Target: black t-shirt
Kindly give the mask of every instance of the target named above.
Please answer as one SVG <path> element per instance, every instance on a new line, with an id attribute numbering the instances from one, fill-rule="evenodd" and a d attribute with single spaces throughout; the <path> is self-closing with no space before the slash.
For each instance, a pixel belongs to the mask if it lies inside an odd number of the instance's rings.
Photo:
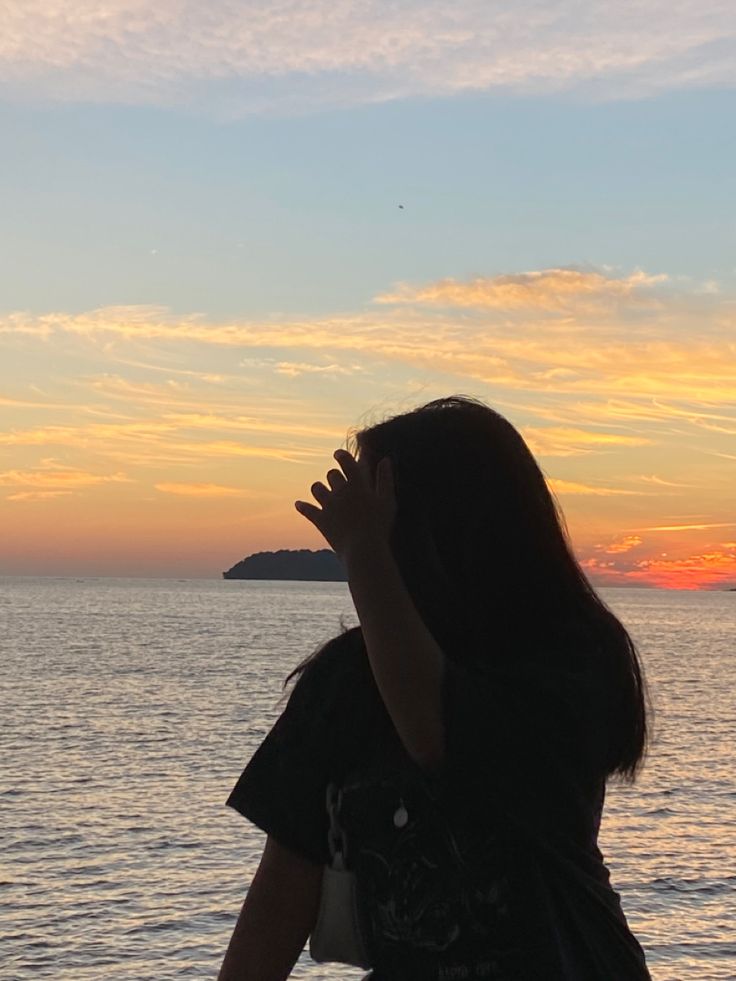
<path id="1" fill-rule="evenodd" d="M 442 687 L 447 761 L 440 774 L 425 774 L 405 752 L 375 685 L 359 627 L 331 641 L 298 679 L 286 708 L 243 772 L 226 802 L 283 845 L 320 866 L 329 862 L 326 786 L 333 780 L 344 789 L 339 821 L 346 833 L 348 866 L 354 870 L 376 981 L 444 981 L 482 978 L 491 981 L 651 981 L 641 947 L 630 930 L 596 842 L 604 800 L 608 689 L 593 659 L 556 653 L 531 662 L 520 659 L 505 668 L 463 667 L 448 658 Z"/>

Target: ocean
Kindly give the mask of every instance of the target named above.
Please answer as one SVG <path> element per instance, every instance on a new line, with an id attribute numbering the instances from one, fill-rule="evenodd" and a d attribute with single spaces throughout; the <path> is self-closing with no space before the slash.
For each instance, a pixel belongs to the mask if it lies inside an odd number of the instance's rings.
<path id="1" fill-rule="evenodd" d="M 0 733 L 0 977 L 5 981 L 47 977 L 60 981 L 159 981 L 215 978 L 245 892 L 260 859 L 266 835 L 224 804 L 235 779 L 285 706 L 280 700 L 284 677 L 307 653 L 356 619 L 346 584 L 201 580 L 0 578 Z M 645 768 L 634 788 L 609 784 L 599 842 L 631 927 L 644 948 L 654 981 L 732 981 L 736 976 L 736 593 L 606 588 L 598 592 L 623 621 L 639 647 L 655 708 L 653 741 Z M 366 972 L 354 967 L 314 964 L 305 949 L 290 976 L 315 981 L 357 981 Z"/>

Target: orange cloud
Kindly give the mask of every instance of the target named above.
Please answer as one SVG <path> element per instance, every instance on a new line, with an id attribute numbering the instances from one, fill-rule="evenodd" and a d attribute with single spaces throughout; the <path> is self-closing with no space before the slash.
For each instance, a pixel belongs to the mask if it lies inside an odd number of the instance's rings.
<path id="1" fill-rule="evenodd" d="M 165 493 L 183 496 L 198 497 L 224 497 L 235 496 L 240 497 L 248 495 L 248 491 L 241 488 L 203 483 L 156 483 L 154 486 L 156 490 Z"/>
<path id="2" fill-rule="evenodd" d="M 92 486 L 108 482 L 126 482 L 130 479 L 124 474 L 100 475 L 81 471 L 65 470 L 18 471 L 14 470 L 0 473 L 0 486 L 17 486 L 30 487 L 45 490 L 60 490 L 69 491 Z"/>
<path id="3" fill-rule="evenodd" d="M 661 478 L 655 475 L 640 475 L 638 479 L 645 482 L 654 484 L 658 486 L 682 488 L 690 488 L 696 486 L 690 483 L 670 481 Z"/>
<path id="4" fill-rule="evenodd" d="M 336 317 L 213 323 L 154 307 L 107 308 L 82 314 L 14 315 L 0 319 L 4 347 L 32 366 L 27 378 L 8 374 L 0 410 L 9 422 L 0 433 L 1 483 L 16 501 L 39 502 L 33 515 L 49 517 L 45 535 L 54 537 L 73 512 L 91 529 L 95 513 L 99 522 L 88 547 L 96 554 L 98 534 L 105 535 L 113 492 L 116 516 L 128 507 L 130 529 L 167 527 L 168 542 L 194 535 L 191 518 L 196 512 L 202 548 L 229 548 L 234 525 L 262 545 L 318 545 L 292 516 L 290 503 L 331 464 L 330 451 L 343 443 L 349 427 L 455 390 L 475 394 L 508 415 L 537 457 L 554 457 L 556 473 L 549 487 L 570 500 L 570 519 L 590 545 L 586 560 L 596 583 L 651 583 L 663 575 L 685 575 L 672 566 L 640 567 L 633 558 L 685 562 L 672 543 L 687 540 L 695 568 L 701 560 L 705 585 L 712 581 L 715 559 L 701 559 L 725 550 L 704 538 L 710 529 L 730 528 L 731 431 L 736 425 L 732 394 L 736 357 L 734 302 L 730 294 L 688 294 L 679 283 L 639 273 L 623 276 L 568 270 L 550 270 L 452 285 L 468 301 L 480 290 L 478 304 L 448 312 L 432 302 L 400 303 Z M 201 530 L 210 513 L 217 538 Z M 447 280 L 421 288 L 441 295 Z M 239 495 L 251 495 L 258 503 L 242 509 Z"/>
<path id="5" fill-rule="evenodd" d="M 598 272 L 566 268 L 555 268 L 546 270 L 490 277 L 480 277 L 470 281 L 460 281 L 449 278 L 421 287 L 400 284 L 395 292 L 379 295 L 376 302 L 387 304 L 424 304 L 453 307 L 468 307 L 479 309 L 563 311 L 595 308 L 621 299 L 644 298 L 643 289 L 667 281 L 667 275 L 649 275 L 639 270 L 623 278 L 612 278 Z"/>
<path id="6" fill-rule="evenodd" d="M 638 564 L 641 577 L 650 583 L 660 588 L 675 589 L 698 589 L 736 584 L 736 555 L 722 550 L 716 550 L 673 560 L 662 558 L 644 559 Z"/>
<path id="7" fill-rule="evenodd" d="M 627 552 L 641 544 L 642 540 L 639 536 L 633 535 L 624 536 L 621 540 L 612 543 L 607 546 L 600 546 L 601 550 L 607 554 L 622 554 Z"/>
<path id="8" fill-rule="evenodd" d="M 522 428 L 522 434 L 530 449 L 535 455 L 556 456 L 570 456 L 590 453 L 609 447 L 628 447 L 648 445 L 652 444 L 653 440 L 639 436 L 630 436 L 618 433 L 593 431 L 576 428 L 554 427 L 531 427 L 527 426 Z"/>
<path id="9" fill-rule="evenodd" d="M 293 419 L 281 421 L 271 420 L 253 416 L 229 416 L 211 413 L 192 413 L 173 412 L 165 413 L 163 418 L 172 422 L 175 426 L 189 429 L 208 430 L 220 432 L 228 430 L 252 433 L 265 433 L 293 437 L 316 437 L 333 439 L 341 438 L 343 434 L 339 428 L 306 423 Z"/>
<path id="10" fill-rule="evenodd" d="M 415 296 L 442 294 L 442 283 L 421 287 L 399 307 L 376 316 L 364 313 L 305 321 L 208 323 L 200 316 L 178 317 L 161 307 L 110 307 L 75 315 L 57 313 L 36 317 L 16 313 L 0 320 L 0 332 L 26 345 L 29 334 L 49 339 L 62 334 L 103 343 L 107 361 L 133 346 L 142 347 L 154 341 L 178 346 L 327 352 L 327 365 L 314 365 L 311 361 L 275 359 L 265 370 L 296 376 L 308 370 L 335 377 L 355 370 L 355 355 L 384 365 L 391 363 L 473 380 L 500 389 L 588 397 L 575 406 L 575 421 L 620 418 L 623 422 L 688 420 L 687 424 L 729 433 L 736 422 L 731 412 L 718 411 L 719 402 L 731 409 L 736 345 L 731 339 L 736 322 L 730 296 L 659 289 L 659 277 L 640 272 L 616 279 L 599 272 L 551 270 L 484 279 L 485 296 L 521 292 L 527 303 L 508 310 L 474 304 L 479 288 L 473 283 L 454 283 L 453 291 L 466 297 L 468 314 L 452 316 L 423 308 Z M 163 401 L 188 389 L 171 378 L 159 396 Z M 548 409 L 557 412 L 569 422 L 571 409 L 562 405 Z"/>
<path id="11" fill-rule="evenodd" d="M 364 370 L 361 366 L 355 365 L 342 365 L 335 363 L 323 365 L 317 365 L 305 362 L 292 362 L 280 361 L 275 364 L 274 369 L 277 373 L 291 377 L 298 377 L 303 374 L 351 375 Z"/>
<path id="12" fill-rule="evenodd" d="M 617 560 L 604 560 L 594 557 L 581 558 L 580 564 L 598 585 L 641 585 L 669 589 L 698 589 L 725 588 L 736 584 L 736 548 L 727 546 L 715 545 L 706 550 L 678 557 L 670 557 L 665 553 L 651 557 L 643 557 L 634 562 Z M 611 548 L 597 547 L 610 554 Z"/>
<path id="13" fill-rule="evenodd" d="M 598 400 L 574 401 L 557 400 L 552 404 L 536 403 L 534 407 L 535 415 L 551 422 L 601 424 L 631 428 L 634 423 L 639 430 L 644 422 L 661 428 L 668 424 L 679 424 L 700 428 L 701 420 L 710 418 L 729 419 L 733 417 L 713 411 L 707 401 L 694 404 L 677 404 L 683 400 L 676 381 L 673 377 L 671 396 L 667 401 L 659 397 L 646 397 L 638 399 L 623 399 L 602 394 Z M 724 347 L 723 356 L 727 362 L 736 361 L 736 352 L 732 355 Z M 517 404 L 517 408 L 526 408 Z"/>
<path id="14" fill-rule="evenodd" d="M 28 501 L 47 500 L 64 496 L 68 496 L 73 493 L 70 491 L 55 490 L 57 491 L 24 491 L 11 494 L 6 497 L 7 501 L 19 502 Z"/>
<path id="15" fill-rule="evenodd" d="M 252 445 L 225 439 L 194 441 L 180 436 L 188 425 L 177 426 L 175 421 L 151 421 L 137 423 L 93 424 L 74 426 L 53 426 L 32 430 L 23 430 L 8 434 L 0 434 L 0 445 L 16 446 L 54 446 L 90 450 L 94 449 L 100 456 L 121 460 L 128 458 L 135 461 L 148 460 L 155 463 L 166 459 L 184 461 L 188 459 L 212 457 L 232 458 L 245 457 L 299 462 L 314 455 L 314 451 L 296 446 L 285 449 L 269 446 Z"/>
<path id="16" fill-rule="evenodd" d="M 685 524 L 681 525 L 673 525 L 653 526 L 641 529 L 647 531 L 660 531 L 675 532 L 697 530 L 726 527 L 736 527 L 736 523 L 726 522 L 728 523 Z"/>
<path id="17" fill-rule="evenodd" d="M 588 495 L 608 497 L 613 496 L 643 496 L 646 492 L 615 488 L 597 486 L 584 484 L 552 478 L 547 481 L 552 490 L 556 493 L 579 495 Z"/>

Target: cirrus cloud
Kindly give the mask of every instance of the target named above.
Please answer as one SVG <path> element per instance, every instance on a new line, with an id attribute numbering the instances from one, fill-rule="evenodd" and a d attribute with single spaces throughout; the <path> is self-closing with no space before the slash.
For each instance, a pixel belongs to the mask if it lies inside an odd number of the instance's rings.
<path id="1" fill-rule="evenodd" d="M 555 493 L 606 497 L 623 495 L 628 496 L 645 496 L 648 492 L 592 485 L 552 478 L 547 481 L 551 488 Z"/>
<path id="2" fill-rule="evenodd" d="M 236 497 L 247 496 L 248 492 L 246 489 L 208 483 L 163 482 L 154 484 L 155 489 L 162 493 L 166 493 L 180 496 L 191 497 Z"/>
<path id="3" fill-rule="evenodd" d="M 563 311 L 568 310 L 597 309 L 618 300 L 656 303 L 655 295 L 646 293 L 646 288 L 658 285 L 669 280 L 666 274 L 651 275 L 639 270 L 622 278 L 611 277 L 595 270 L 583 270 L 572 268 L 554 268 L 517 274 L 481 277 L 468 281 L 460 281 L 450 278 L 419 287 L 402 284 L 393 292 L 376 297 L 377 302 L 388 304 L 418 304 L 445 307 L 468 307 L 478 309 Z"/>
<path id="4" fill-rule="evenodd" d="M 112 500 L 138 514 L 143 505 L 156 528 L 186 512 L 227 514 L 230 525 L 266 527 L 301 490 L 305 468 L 317 468 L 345 437 L 345 426 L 368 406 L 392 412 L 448 391 L 471 391 L 510 415 L 535 456 L 555 466 L 547 481 L 589 527 L 580 540 L 587 569 L 600 585 L 624 583 L 718 585 L 732 579 L 736 555 L 719 541 L 732 529 L 733 454 L 727 453 L 736 425 L 736 299 L 729 289 L 702 292 L 694 284 L 640 271 L 616 275 L 610 270 L 562 270 L 554 268 L 452 283 L 453 305 L 446 302 L 446 280 L 417 287 L 401 300 L 329 317 L 211 320 L 196 314 L 182 316 L 162 307 L 131 306 L 38 315 L 19 312 L 0 318 L 7 387 L 0 408 L 8 423 L 0 433 L 1 485 L 37 515 L 64 515 L 81 506 L 105 510 Z M 128 486 L 109 485 L 124 470 L 136 481 Z"/>
<path id="5" fill-rule="evenodd" d="M 53 461 L 41 461 L 40 467 L 23 471 L 17 469 L 0 472 L 0 486 L 16 490 L 6 495 L 7 501 L 18 502 L 41 501 L 70 496 L 97 486 L 109 483 L 127 483 L 132 481 L 125 473 L 102 474 L 55 466 Z"/>
<path id="6" fill-rule="evenodd" d="M 206 348 L 301 352 L 303 360 L 255 359 L 276 374 L 318 373 L 325 379 L 354 373 L 358 356 L 363 366 L 395 364 L 467 378 L 498 389 L 532 390 L 537 394 L 578 396 L 581 400 L 572 412 L 559 402 L 538 411 L 561 423 L 558 435 L 564 441 L 566 424 L 584 421 L 622 428 L 647 420 L 651 425 L 676 421 L 727 436 L 736 428 L 732 407 L 736 372 L 736 304 L 730 294 L 703 294 L 671 283 L 668 277 L 639 271 L 619 278 L 603 272 L 552 269 L 484 278 L 481 301 L 476 283 L 453 282 L 453 295 L 463 297 L 464 309 L 454 311 L 423 302 L 422 297 L 442 294 L 442 281 L 415 289 L 416 303 L 407 295 L 399 304 L 380 304 L 376 313 L 360 311 L 326 318 L 209 322 L 200 315 L 177 316 L 166 308 L 147 306 L 107 307 L 79 314 L 57 313 L 34 315 L 17 312 L 0 319 L 0 331 L 8 344 L 51 343 L 62 336 L 103 345 L 108 359 L 118 352 L 129 361 L 131 348 L 145 351 L 153 342 L 190 350 L 192 357 Z M 163 401 L 168 401 L 181 383 L 169 381 Z M 317 354 L 326 359 L 327 372 L 308 360 Z M 591 434 L 584 441 L 604 443 L 608 437 Z"/>
<path id="7" fill-rule="evenodd" d="M 464 0 L 451 6 L 436 0 L 410 0 L 406 2 L 343 0 L 217 0 L 205 5 L 189 0 L 112 0 L 102 5 L 93 0 L 10 0 L 3 6 L 3 29 L 0 41 L 0 75 L 7 98 L 156 105 L 185 105 L 231 115 L 277 110 L 290 112 L 379 102 L 416 96 L 439 96 L 500 89 L 522 93 L 579 90 L 601 97 L 641 97 L 674 88 L 734 85 L 736 78 L 734 53 L 735 9 L 727 0 L 705 0 L 697 5 L 683 0 L 623 0 L 615 5 L 597 0 L 582 6 L 570 0 L 523 0 L 511 5 L 495 0 Z"/>
<path id="8" fill-rule="evenodd" d="M 130 479 L 124 473 L 106 474 L 101 475 L 82 471 L 68 469 L 60 470 L 42 470 L 23 471 L 13 470 L 0 473 L 0 486 L 13 487 L 19 486 L 55 492 L 76 490 L 108 482 L 126 482 Z"/>

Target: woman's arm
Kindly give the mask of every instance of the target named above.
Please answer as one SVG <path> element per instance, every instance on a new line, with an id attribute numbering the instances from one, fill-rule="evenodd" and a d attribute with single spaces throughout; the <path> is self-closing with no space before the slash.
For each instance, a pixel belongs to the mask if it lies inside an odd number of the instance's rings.
<path id="1" fill-rule="evenodd" d="M 283 981 L 288 978 L 316 922 L 320 899 L 323 868 L 285 848 L 269 836 L 257 871 L 249 888 L 218 976 L 218 981 Z"/>
<path id="2" fill-rule="evenodd" d="M 357 612 L 376 684 L 402 743 L 413 760 L 426 771 L 436 771 L 443 766 L 445 749 L 442 710 L 442 684 L 445 656 L 421 618 L 409 594 L 387 541 L 378 537 L 372 541 L 359 540 L 343 554 L 349 586 Z"/>
<path id="3" fill-rule="evenodd" d="M 321 509 L 302 501 L 295 502 L 295 507 L 319 529 L 345 566 L 350 590 L 361 625 L 370 663 L 380 694 L 402 742 L 411 758 L 424 769 L 434 771 L 443 767 L 445 751 L 442 711 L 442 682 L 445 664 L 445 656 L 421 618 L 402 579 L 389 543 L 397 508 L 390 460 L 385 458 L 378 462 L 374 484 L 367 468 L 363 466 L 346 450 L 338 449 L 334 454 L 344 472 L 333 469 L 327 472 L 328 487 L 318 481 L 310 488 Z"/>

